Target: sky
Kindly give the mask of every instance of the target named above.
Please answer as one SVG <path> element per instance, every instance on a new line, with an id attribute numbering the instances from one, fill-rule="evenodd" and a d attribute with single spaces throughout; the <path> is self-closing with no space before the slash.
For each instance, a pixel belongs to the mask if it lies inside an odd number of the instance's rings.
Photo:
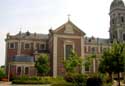
<path id="1" fill-rule="evenodd" d="M 91 37 L 92 36 L 100 38 L 109 38 L 109 32 L 108 34 L 109 28 L 109 20 L 110 22 L 109 13 L 110 5 L 113 0 L 0 0 L 0 65 L 4 65 L 5 63 L 5 42 L 6 34 L 9 33 L 12 35 L 17 34 L 20 30 L 23 32 L 29 31 L 33 33 L 35 32 L 40 33 L 47 34 L 49 29 L 52 28 L 53 30 L 55 29 L 66 22 L 67 22 L 68 18 L 67 14 L 68 16 L 70 13 L 70 20 L 83 31 L 85 32 L 87 37 Z"/>

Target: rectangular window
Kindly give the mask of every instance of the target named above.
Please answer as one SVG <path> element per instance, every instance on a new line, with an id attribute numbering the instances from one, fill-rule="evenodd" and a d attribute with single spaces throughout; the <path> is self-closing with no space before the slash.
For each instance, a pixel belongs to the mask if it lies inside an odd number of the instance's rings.
<path id="1" fill-rule="evenodd" d="M 93 55 L 94 54 L 97 52 L 97 48 L 96 47 L 92 47 L 92 51 L 91 49 Z"/>
<path id="2" fill-rule="evenodd" d="M 21 67 L 17 67 L 17 75 L 21 75 Z"/>
<path id="3" fill-rule="evenodd" d="M 102 45 L 100 48 L 100 52 L 102 53 L 103 52 Z"/>
<path id="4" fill-rule="evenodd" d="M 106 50 L 106 48 L 103 48 L 103 52 L 107 51 Z"/>
<path id="5" fill-rule="evenodd" d="M 28 43 L 25 44 L 25 49 L 29 49 L 30 48 L 30 44 Z"/>
<path id="6" fill-rule="evenodd" d="M 85 45 L 84 48 L 84 52 L 87 53 L 87 50 Z"/>
<path id="7" fill-rule="evenodd" d="M 14 49 L 15 47 L 15 43 L 9 43 L 9 47 L 10 49 Z"/>
<path id="8" fill-rule="evenodd" d="M 25 67 L 25 75 L 28 75 L 29 73 L 29 67 Z"/>
<path id="9" fill-rule="evenodd" d="M 66 50 L 65 51 L 66 57 L 67 59 L 70 55 L 71 51 L 73 48 L 73 46 L 71 45 L 66 45 Z"/>
<path id="10" fill-rule="evenodd" d="M 36 43 L 36 48 L 38 51 L 39 47 L 39 43 Z"/>
<path id="11" fill-rule="evenodd" d="M 85 71 L 89 71 L 89 66 L 87 65 L 85 65 Z"/>
<path id="12" fill-rule="evenodd" d="M 88 51 L 90 54 L 91 50 L 91 47 L 89 45 L 88 47 Z"/>
<path id="13" fill-rule="evenodd" d="M 125 32 L 123 35 L 123 41 L 125 41 Z"/>
<path id="14" fill-rule="evenodd" d="M 40 44 L 40 50 L 45 50 L 45 44 Z"/>
<path id="15" fill-rule="evenodd" d="M 121 22 L 124 23 L 124 17 L 122 15 L 121 20 Z"/>

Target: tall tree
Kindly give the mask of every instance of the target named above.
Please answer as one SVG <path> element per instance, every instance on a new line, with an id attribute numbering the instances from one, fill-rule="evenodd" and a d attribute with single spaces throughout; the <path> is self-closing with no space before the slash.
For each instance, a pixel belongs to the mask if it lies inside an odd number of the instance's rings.
<path id="1" fill-rule="evenodd" d="M 125 51 L 125 45 L 122 43 L 114 43 L 112 49 L 111 47 L 112 51 L 111 49 L 112 53 L 112 56 L 113 60 L 112 60 L 114 68 L 113 66 L 113 72 L 116 73 L 117 73 L 118 77 L 119 86 L 120 86 L 120 72 L 123 72 L 124 70 L 124 65 Z"/>
<path id="2" fill-rule="evenodd" d="M 125 54 L 125 45 L 123 43 L 119 43 L 115 42 L 116 43 L 113 43 L 112 47 L 110 49 L 103 53 L 102 60 L 101 59 L 99 70 L 102 72 L 108 72 L 110 76 L 112 73 L 112 72 L 117 73 L 118 77 L 119 86 L 120 86 L 120 72 L 123 72 L 124 68 L 124 64 Z"/>
<path id="3" fill-rule="evenodd" d="M 41 54 L 37 55 L 37 61 L 35 62 L 35 66 L 37 70 L 40 75 L 44 75 L 48 74 L 48 73 L 50 69 L 49 63 L 48 56 L 47 54 Z"/>
<path id="4" fill-rule="evenodd" d="M 111 49 L 110 51 L 109 49 L 105 51 L 102 56 L 99 67 L 99 71 L 103 73 L 108 73 L 110 81 L 112 81 L 112 74 L 113 70 L 112 59 L 113 59 L 112 56 Z"/>

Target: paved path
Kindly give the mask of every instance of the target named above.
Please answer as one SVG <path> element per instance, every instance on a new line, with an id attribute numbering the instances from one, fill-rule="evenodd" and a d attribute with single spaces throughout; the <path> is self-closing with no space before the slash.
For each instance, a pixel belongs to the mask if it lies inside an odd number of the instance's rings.
<path id="1" fill-rule="evenodd" d="M 4 82 L 0 81 L 0 86 L 51 86 L 49 85 L 12 85 L 11 82 Z"/>
<path id="2" fill-rule="evenodd" d="M 10 86 L 11 84 L 11 82 L 6 82 L 0 81 L 0 86 Z"/>

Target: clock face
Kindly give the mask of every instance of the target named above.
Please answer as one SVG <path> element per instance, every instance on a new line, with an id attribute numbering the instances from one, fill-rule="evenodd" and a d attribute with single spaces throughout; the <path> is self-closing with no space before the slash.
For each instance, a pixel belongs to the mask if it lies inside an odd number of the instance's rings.
<path id="1" fill-rule="evenodd" d="M 71 24 L 66 24 L 65 30 L 64 33 L 68 33 L 73 34 L 74 33 L 73 28 Z"/>

